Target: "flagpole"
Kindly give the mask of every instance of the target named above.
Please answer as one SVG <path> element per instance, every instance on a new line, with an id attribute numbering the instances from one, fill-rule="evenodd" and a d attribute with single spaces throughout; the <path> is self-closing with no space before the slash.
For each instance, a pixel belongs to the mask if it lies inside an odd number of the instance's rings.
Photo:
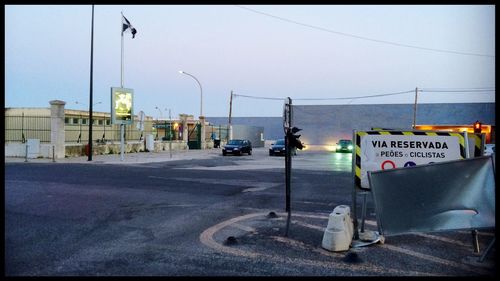
<path id="1" fill-rule="evenodd" d="M 125 87 L 124 86 L 123 79 L 124 68 L 123 64 L 124 60 L 124 45 L 123 28 L 123 13 L 120 14 L 122 14 L 121 29 L 122 30 L 121 33 L 121 88 Z"/>
<path id="2" fill-rule="evenodd" d="M 124 86 L 123 78 L 124 74 L 124 46 L 123 27 L 123 13 L 121 13 L 122 17 L 121 22 L 121 28 L 120 26 L 121 32 L 121 88 L 125 87 Z M 120 160 L 124 162 L 124 124 L 120 124 Z"/>

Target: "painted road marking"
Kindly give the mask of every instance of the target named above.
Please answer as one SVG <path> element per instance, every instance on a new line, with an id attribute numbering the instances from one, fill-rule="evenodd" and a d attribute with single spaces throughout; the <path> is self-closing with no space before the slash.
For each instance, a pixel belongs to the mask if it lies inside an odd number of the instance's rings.
<path id="1" fill-rule="evenodd" d="M 262 187 L 249 188 L 242 190 L 243 194 L 245 192 L 252 192 L 261 191 L 274 187 L 279 186 L 282 184 L 277 184 L 277 185 Z"/>
<path id="2" fill-rule="evenodd" d="M 471 244 L 467 244 L 460 241 L 455 240 L 448 238 L 434 235 L 423 233 L 413 233 L 413 235 L 417 235 L 423 237 L 449 243 L 467 247 L 471 247 L 472 246 Z M 369 225 L 375 226 L 378 224 L 374 221 L 368 220 L 365 220 L 365 223 Z"/>
<path id="3" fill-rule="evenodd" d="M 438 236 L 422 233 L 416 233 L 416 235 L 440 241 L 458 245 L 463 246 L 468 248 L 472 248 L 472 243 L 468 244 L 464 243 L 460 241 L 454 240 L 449 238 Z"/>
<path id="4" fill-rule="evenodd" d="M 150 178 L 161 179 L 165 179 L 179 181 L 184 181 L 201 183 L 219 185 L 243 186 L 248 187 L 241 192 L 253 192 L 260 191 L 275 187 L 283 185 L 282 183 L 266 182 L 247 180 L 222 179 L 204 178 L 172 178 L 157 176 L 147 176 Z"/>
<path id="5" fill-rule="evenodd" d="M 287 244 L 294 247 L 315 252 L 327 256 L 342 259 L 345 257 L 345 252 L 332 252 L 322 249 L 324 248 L 319 248 L 313 247 L 300 241 L 294 240 L 289 238 L 278 236 L 271 236 L 272 239 L 279 242 Z M 368 271 L 372 270 L 372 268 L 378 271 L 383 272 L 389 272 L 401 275 L 402 274 L 408 275 L 410 273 L 418 276 L 423 275 L 433 276 L 431 275 L 437 276 L 437 274 L 434 274 L 422 272 L 395 269 L 391 268 L 383 268 L 379 267 L 367 262 L 364 269 Z M 353 269 L 353 266 L 347 265 L 347 269 Z M 356 266 L 356 270 L 359 270 L 360 265 L 358 263 Z M 445 276 L 444 274 L 440 276 Z"/>
<path id="6" fill-rule="evenodd" d="M 346 255 L 344 254 L 346 253 L 330 252 L 321 248 L 317 248 L 304 243 L 300 241 L 291 239 L 286 237 L 278 236 L 271 236 L 271 240 L 272 239 L 279 242 L 287 244 L 291 246 L 306 250 L 313 251 L 321 254 L 324 255 L 332 257 L 342 258 Z"/>
<path id="7" fill-rule="evenodd" d="M 324 232 L 325 231 L 325 227 L 322 227 L 310 224 L 295 220 L 291 220 L 292 224 L 300 225 L 305 227 L 317 230 Z"/>
<path id="8" fill-rule="evenodd" d="M 433 262 L 438 263 L 457 268 L 482 274 L 488 274 L 488 272 L 478 268 L 466 266 L 466 265 L 451 261 L 428 255 L 420 253 L 410 250 L 395 246 L 387 244 L 383 244 L 382 247 L 412 256 L 427 260 Z M 445 242 L 467 246 L 461 242 L 446 238 L 427 234 L 418 233 L 417 235 L 437 240 Z M 371 225 L 376 225 L 376 222 L 367 220 L 366 219 L 365 223 Z"/>
<path id="9" fill-rule="evenodd" d="M 453 267 L 468 271 L 472 271 L 481 274 L 487 275 L 490 272 L 480 269 L 482 268 L 467 266 L 467 265 L 443 259 L 425 254 L 415 252 L 415 251 L 410 250 L 401 248 L 402 247 L 393 246 L 388 244 L 384 244 L 383 247 L 386 248 L 390 249 L 390 250 L 402 253 L 415 257 L 444 265 Z"/>
<path id="10" fill-rule="evenodd" d="M 253 233 L 257 233 L 257 230 L 255 228 L 244 225 L 243 224 L 235 223 L 236 224 L 232 224 L 231 226 L 243 230 L 247 232 Z"/>
<path id="11" fill-rule="evenodd" d="M 238 165 L 218 166 L 211 167 L 201 166 L 195 166 L 189 167 L 173 168 L 176 169 L 184 169 L 203 170 L 223 171 L 242 170 L 257 170 L 266 169 L 281 168 L 281 170 L 284 166 L 285 165 L 265 164 L 248 164 L 240 165 L 236 164 Z"/>
<path id="12" fill-rule="evenodd" d="M 484 232 L 479 231 L 478 234 L 478 235 L 483 236 L 488 236 L 492 237 L 496 235 L 494 234 L 496 233 Z M 471 233 L 470 229 L 469 231 L 457 231 L 460 233 L 467 234 L 471 234 Z"/>
<path id="13" fill-rule="evenodd" d="M 235 255 L 252 258 L 261 258 L 272 259 L 281 262 L 296 262 L 307 265 L 333 267 L 339 269 L 353 270 L 352 265 L 341 263 L 343 262 L 325 262 L 314 260 L 308 260 L 297 258 L 293 258 L 283 257 L 234 248 L 220 244 L 214 240 L 214 234 L 223 228 L 237 223 L 241 227 L 239 222 L 259 216 L 267 216 L 266 212 L 249 214 L 233 218 L 213 226 L 207 229 L 200 234 L 200 241 L 205 245 L 213 249 L 223 252 Z M 482 274 L 488 274 L 488 272 L 477 268 L 471 268 L 465 265 L 428 255 L 419 253 L 413 251 L 390 245 L 384 244 L 381 247 L 415 257 L 457 268 Z M 439 275 L 434 273 L 420 272 L 411 272 L 404 270 L 381 268 L 369 263 L 357 265 L 356 270 L 361 270 L 379 273 L 390 272 L 401 274 L 424 275 Z M 319 215 L 295 214 L 294 216 L 298 217 L 327 218 L 327 216 Z M 288 242 L 290 243 L 311 250 L 311 247 L 299 241 Z M 313 226 L 314 229 L 320 229 L 320 227 L 304 223 L 303 226 Z M 286 216 L 286 213 L 278 213 L 282 216 Z M 253 231 L 253 228 L 248 229 Z"/>

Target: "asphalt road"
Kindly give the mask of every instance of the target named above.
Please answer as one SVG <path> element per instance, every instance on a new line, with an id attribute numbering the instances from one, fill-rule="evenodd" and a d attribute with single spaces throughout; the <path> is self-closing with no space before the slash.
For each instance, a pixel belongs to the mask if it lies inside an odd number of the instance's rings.
<path id="1" fill-rule="evenodd" d="M 386 243 L 351 249 L 346 252 L 329 252 L 320 247 L 328 216 L 337 205 L 351 205 L 351 154 L 300 152 L 293 160 L 292 185 L 292 218 L 288 235 L 284 235 L 286 227 L 284 157 L 268 157 L 266 149 L 255 149 L 252 156 L 225 156 L 215 154 L 207 159 L 171 161 L 129 165 L 53 163 L 5 163 L 5 275 L 10 276 L 235 276 L 378 276 L 382 275 L 435 276 L 491 276 L 496 273 L 494 251 L 482 265 L 475 262 L 477 255 L 473 255 L 470 232 L 392 236 Z M 367 229 L 376 230 L 373 205 L 369 203 Z M 480 245 L 483 250 L 492 238 L 492 233 L 480 233 Z M 277 217 L 268 217 L 269 212 L 275 212 Z"/>

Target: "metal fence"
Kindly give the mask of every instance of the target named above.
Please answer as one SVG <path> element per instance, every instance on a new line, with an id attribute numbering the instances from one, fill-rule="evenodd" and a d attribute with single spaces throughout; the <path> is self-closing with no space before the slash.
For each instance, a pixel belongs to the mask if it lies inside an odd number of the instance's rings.
<path id="1" fill-rule="evenodd" d="M 50 143 L 51 139 L 51 116 L 27 116 L 23 114 L 19 116 L 5 116 L 5 133 L 4 137 L 5 143 L 10 142 L 19 142 L 24 143 L 28 139 L 39 139 L 41 143 Z"/>
<path id="2" fill-rule="evenodd" d="M 111 124 L 109 117 L 94 117 L 93 120 L 92 133 L 92 137 L 95 142 L 100 143 L 120 141 L 120 125 Z M 89 120 L 81 118 L 76 121 L 65 122 L 65 143 L 88 143 L 89 137 Z M 125 129 L 124 138 L 125 142 L 130 141 L 139 141 L 144 138 L 148 134 L 154 134 L 152 126 L 153 121 L 144 121 L 144 130 L 141 132 L 138 128 L 138 120 L 134 120 L 134 123 L 130 125 L 125 125 Z M 73 118 L 74 120 L 78 118 Z"/>
<path id="3" fill-rule="evenodd" d="M 41 143 L 51 143 L 51 116 L 28 116 L 23 114 L 19 116 L 5 116 L 5 133 L 4 137 L 5 143 L 10 142 L 24 143 L 28 139 L 39 139 Z M 65 143 L 88 143 L 89 131 L 89 119 L 81 116 L 65 117 Z M 111 124 L 109 117 L 93 117 L 92 137 L 95 142 L 120 141 L 120 126 Z M 144 131 L 138 130 L 138 119 L 133 124 L 125 126 L 125 141 L 138 141 L 146 136 L 146 134 L 156 134 L 152 120 L 144 121 Z"/>
<path id="4" fill-rule="evenodd" d="M 205 127 L 205 140 L 217 139 L 222 140 L 227 140 L 228 138 L 228 126 L 226 125 L 209 125 Z"/>
<path id="5" fill-rule="evenodd" d="M 24 143 L 27 139 L 40 139 L 41 143 L 51 143 L 51 116 L 28 116 L 23 114 L 18 116 L 5 116 L 5 133 L 4 138 L 5 142 L 20 142 Z M 144 138 L 148 134 L 152 134 L 157 140 L 164 139 L 169 139 L 176 140 L 181 139 L 180 131 L 179 127 L 171 121 L 163 123 L 151 120 L 146 120 L 143 125 L 144 131 L 138 130 L 138 124 L 139 120 L 134 120 L 133 124 L 125 126 L 125 141 L 138 141 Z M 89 120 L 88 116 L 71 116 L 67 115 L 65 118 L 65 143 L 88 143 L 89 133 Z M 120 141 L 120 126 L 111 124 L 110 118 L 103 116 L 93 116 L 92 136 L 93 140 L 98 143 Z M 205 139 L 209 140 L 213 139 L 228 140 L 228 125 L 208 125 L 205 129 Z"/>

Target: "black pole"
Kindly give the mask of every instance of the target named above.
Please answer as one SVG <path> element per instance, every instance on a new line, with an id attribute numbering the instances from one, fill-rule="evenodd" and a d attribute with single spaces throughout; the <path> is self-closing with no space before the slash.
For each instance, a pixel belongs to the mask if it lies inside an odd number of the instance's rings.
<path id="1" fill-rule="evenodd" d="M 289 228 L 291 217 L 291 208 L 290 204 L 291 198 L 291 168 L 292 164 L 291 157 L 291 150 L 290 139 L 292 123 L 291 116 L 292 118 L 292 100 L 288 96 L 288 110 L 287 114 L 288 122 L 288 128 L 285 129 L 285 172 L 286 180 L 285 178 L 286 196 L 286 204 L 287 220 L 286 224 L 285 237 L 288 237 Z"/>
<path id="2" fill-rule="evenodd" d="M 91 33 L 91 47 L 90 68 L 90 88 L 89 109 L 89 129 L 88 148 L 89 146 L 88 155 L 88 161 L 92 161 L 92 137 L 93 115 L 93 49 L 94 17 L 94 5 L 92 5 L 92 12 Z"/>
<path id="3" fill-rule="evenodd" d="M 286 190 L 286 201 L 285 210 L 286 212 L 290 212 L 290 176 L 291 178 L 290 171 L 291 173 L 290 165 L 290 161 L 291 155 L 290 150 L 290 145 L 289 132 L 288 134 L 289 128 L 287 128 L 287 132 L 285 136 L 285 146 L 285 174 L 286 180 L 285 184 Z"/>
<path id="4" fill-rule="evenodd" d="M 288 115 L 287 117 L 289 121 L 289 126 L 286 130 L 285 141 L 286 148 L 285 149 L 286 153 L 285 158 L 285 162 L 286 182 L 286 212 L 290 212 L 290 202 L 291 170 L 291 150 L 289 133 L 292 126 L 291 119 L 291 106 L 292 102 L 290 98 L 288 98 Z"/>

